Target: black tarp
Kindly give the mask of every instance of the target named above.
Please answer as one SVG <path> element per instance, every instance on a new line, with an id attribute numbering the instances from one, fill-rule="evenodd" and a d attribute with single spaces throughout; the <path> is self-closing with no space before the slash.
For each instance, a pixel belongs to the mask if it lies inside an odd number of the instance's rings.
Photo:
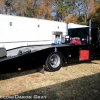
<path id="1" fill-rule="evenodd" d="M 68 29 L 68 34 L 70 37 L 71 38 L 75 37 L 79 37 L 82 43 L 83 44 L 87 44 L 89 35 L 89 27 L 84 27 L 82 28 L 74 28 Z M 82 41 L 83 38 L 87 40 Z"/>
<path id="2" fill-rule="evenodd" d="M 74 28 L 68 29 L 68 35 L 71 37 L 80 37 L 81 38 L 85 36 L 89 35 L 89 27 L 84 27 L 86 28 Z"/>

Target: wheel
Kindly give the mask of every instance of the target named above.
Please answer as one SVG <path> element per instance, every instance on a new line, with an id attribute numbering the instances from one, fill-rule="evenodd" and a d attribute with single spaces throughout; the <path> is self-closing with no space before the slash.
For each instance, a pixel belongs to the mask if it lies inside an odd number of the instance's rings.
<path id="1" fill-rule="evenodd" d="M 46 62 L 45 66 L 46 64 L 46 68 L 47 70 L 52 72 L 55 71 L 59 70 L 61 67 L 62 62 L 62 58 L 58 53 L 54 53 L 52 54 L 47 58 Z"/>

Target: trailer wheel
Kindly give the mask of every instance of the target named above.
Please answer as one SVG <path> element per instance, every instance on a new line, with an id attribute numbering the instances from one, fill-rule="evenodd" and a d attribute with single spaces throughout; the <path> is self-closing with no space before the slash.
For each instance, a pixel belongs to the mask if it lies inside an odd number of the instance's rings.
<path id="1" fill-rule="evenodd" d="M 47 59 L 46 62 L 45 66 L 46 64 L 46 68 L 47 70 L 52 72 L 55 71 L 59 70 L 61 68 L 62 60 L 62 56 L 61 58 L 60 54 L 56 53 L 51 54 Z"/>

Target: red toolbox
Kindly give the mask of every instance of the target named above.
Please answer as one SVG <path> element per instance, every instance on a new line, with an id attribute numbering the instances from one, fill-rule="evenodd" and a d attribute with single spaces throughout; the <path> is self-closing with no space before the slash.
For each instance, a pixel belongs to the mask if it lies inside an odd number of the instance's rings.
<path id="1" fill-rule="evenodd" d="M 89 50 L 80 50 L 79 53 L 79 59 L 80 61 L 89 60 Z"/>

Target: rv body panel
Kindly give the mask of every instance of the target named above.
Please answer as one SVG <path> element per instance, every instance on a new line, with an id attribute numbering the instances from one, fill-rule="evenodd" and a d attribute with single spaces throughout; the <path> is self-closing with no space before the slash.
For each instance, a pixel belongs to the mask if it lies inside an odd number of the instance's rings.
<path id="1" fill-rule="evenodd" d="M 21 17 L 17 16 L 5 15 L 0 14 L 0 45 L 1 47 L 5 47 L 7 50 L 10 49 L 17 47 L 31 45 L 41 45 L 50 44 L 54 43 L 53 32 L 62 32 L 63 35 L 66 35 L 66 23 L 63 22 L 59 23 L 60 22 L 46 20 L 33 18 Z"/>

